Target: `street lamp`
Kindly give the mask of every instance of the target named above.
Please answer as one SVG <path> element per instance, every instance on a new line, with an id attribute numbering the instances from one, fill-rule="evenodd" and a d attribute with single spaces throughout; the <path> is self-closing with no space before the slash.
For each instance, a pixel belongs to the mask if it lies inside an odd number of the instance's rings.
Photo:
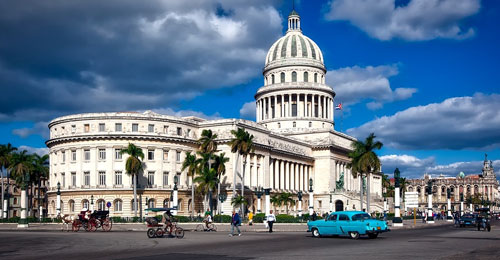
<path id="1" fill-rule="evenodd" d="M 398 168 L 396 168 L 394 172 L 395 186 L 394 197 L 395 207 L 394 205 L 395 211 L 395 215 L 393 219 L 393 226 L 403 226 L 403 222 L 401 217 L 400 208 L 400 172 Z"/>
<path id="2" fill-rule="evenodd" d="M 179 181 L 179 179 L 178 175 L 175 175 L 174 177 L 174 181 L 173 198 L 173 215 L 177 215 L 178 205 L 178 189 L 177 185 Z M 194 206 L 194 203 L 193 204 Z"/>
<path id="3" fill-rule="evenodd" d="M 297 195 L 298 199 L 298 205 L 299 203 L 298 208 L 299 206 L 298 213 L 299 217 L 302 217 L 302 198 L 303 194 L 302 191 L 299 191 Z"/>
<path id="4" fill-rule="evenodd" d="M 91 209 L 90 209 L 93 213 L 94 209 L 94 197 L 95 196 L 91 195 Z"/>
<path id="5" fill-rule="evenodd" d="M 261 213 L 261 198 L 263 194 L 263 190 L 260 186 L 256 188 L 255 193 L 258 199 L 257 202 L 257 212 L 260 213 Z"/>
<path id="6" fill-rule="evenodd" d="M 448 222 L 452 222 L 453 220 L 451 210 L 451 189 L 449 188 L 447 188 L 447 204 L 448 208 L 447 219 Z"/>
<path id="7" fill-rule="evenodd" d="M 58 217 L 61 213 L 61 194 L 60 190 L 61 186 L 60 182 L 57 183 L 56 202 L 56 211 Z"/>
<path id="8" fill-rule="evenodd" d="M 313 180 L 311 177 L 309 180 L 309 215 L 312 215 L 313 213 L 313 207 L 314 203 L 313 205 L 314 200 L 313 191 Z"/>

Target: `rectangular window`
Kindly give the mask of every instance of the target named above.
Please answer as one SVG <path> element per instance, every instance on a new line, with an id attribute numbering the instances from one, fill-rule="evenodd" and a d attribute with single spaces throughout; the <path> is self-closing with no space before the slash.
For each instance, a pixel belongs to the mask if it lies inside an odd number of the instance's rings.
<path id="1" fill-rule="evenodd" d="M 64 163 L 66 160 L 66 151 L 62 151 L 62 162 Z"/>
<path id="2" fill-rule="evenodd" d="M 105 186 L 106 184 L 106 176 L 105 171 L 99 171 L 99 180 L 98 184 L 101 186 Z"/>
<path id="3" fill-rule="evenodd" d="M 177 151 L 176 154 L 176 161 L 179 162 L 181 161 L 181 151 Z"/>
<path id="4" fill-rule="evenodd" d="M 167 161 L 168 160 L 169 152 L 168 150 L 164 150 L 163 153 L 163 160 Z"/>
<path id="5" fill-rule="evenodd" d="M 76 151 L 77 150 L 72 150 L 71 153 L 71 159 L 74 163 L 75 162 L 77 158 Z"/>
<path id="6" fill-rule="evenodd" d="M 63 189 L 66 185 L 65 184 L 65 173 L 61 173 L 61 181 L 62 179 L 61 183 L 61 187 L 63 187 Z"/>
<path id="7" fill-rule="evenodd" d="M 148 160 L 154 160 L 154 150 L 148 150 L 148 155 L 147 153 L 148 157 Z"/>
<path id="8" fill-rule="evenodd" d="M 99 123 L 99 132 L 104 132 L 105 130 L 105 124 L 103 123 Z"/>
<path id="9" fill-rule="evenodd" d="M 71 125 L 71 130 L 73 134 L 76 132 L 76 125 Z"/>
<path id="10" fill-rule="evenodd" d="M 297 104 L 295 103 L 293 104 L 292 105 L 292 116 L 295 117 L 297 116 Z"/>
<path id="11" fill-rule="evenodd" d="M 154 131 L 154 124 L 149 124 L 148 127 L 148 132 L 153 133 Z"/>
<path id="12" fill-rule="evenodd" d="M 168 134 L 168 126 L 166 125 L 164 125 L 163 130 L 164 133 L 167 134 Z"/>
<path id="13" fill-rule="evenodd" d="M 72 172 L 71 175 L 71 185 L 72 187 L 76 187 L 76 172 Z"/>
<path id="14" fill-rule="evenodd" d="M 90 161 L 90 151 L 89 149 L 85 149 L 84 152 L 84 160 L 86 161 Z"/>
<path id="15" fill-rule="evenodd" d="M 115 185 L 122 185 L 122 171 L 115 171 Z"/>
<path id="16" fill-rule="evenodd" d="M 115 131 L 117 132 L 121 132 L 122 130 L 122 124 L 120 123 L 115 123 Z"/>
<path id="17" fill-rule="evenodd" d="M 153 171 L 149 171 L 148 174 L 148 186 L 150 186 L 154 185 L 154 178 L 155 172 Z"/>
<path id="18" fill-rule="evenodd" d="M 180 135 L 178 136 L 182 135 L 182 128 L 181 127 L 177 127 L 177 135 Z"/>
<path id="19" fill-rule="evenodd" d="M 165 172 L 167 171 L 163 172 L 163 186 L 167 186 L 168 184 L 168 178 L 169 172 Z"/>
<path id="20" fill-rule="evenodd" d="M 187 135 L 189 136 L 191 132 L 191 129 L 187 129 Z"/>
<path id="21" fill-rule="evenodd" d="M 138 124 L 132 124 L 132 132 L 138 132 Z"/>
<path id="22" fill-rule="evenodd" d="M 86 186 L 90 186 L 90 172 L 86 171 L 88 172 L 84 172 L 84 185 Z"/>
<path id="23" fill-rule="evenodd" d="M 98 154 L 99 152 L 99 160 L 105 160 L 106 158 L 106 153 L 105 149 L 99 149 L 98 152 L 99 150 Z"/>
<path id="24" fill-rule="evenodd" d="M 87 133 L 90 131 L 90 125 L 88 124 L 84 124 L 84 132 Z"/>
<path id="25" fill-rule="evenodd" d="M 115 159 L 117 160 L 121 160 L 122 158 L 121 149 L 115 149 Z"/>

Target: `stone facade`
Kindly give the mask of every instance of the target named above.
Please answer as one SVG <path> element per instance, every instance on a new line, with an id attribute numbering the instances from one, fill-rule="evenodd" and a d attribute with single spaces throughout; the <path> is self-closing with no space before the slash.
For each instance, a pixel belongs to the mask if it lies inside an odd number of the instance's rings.
<path id="1" fill-rule="evenodd" d="M 103 208 L 107 202 L 112 202 L 111 216 L 132 216 L 132 195 L 131 177 L 125 173 L 125 156 L 119 156 L 119 151 L 132 143 L 143 149 L 146 156 L 144 160 L 146 166 L 138 181 L 139 207 L 141 213 L 147 207 L 168 207 L 173 205 L 171 199 L 174 177 L 179 176 L 179 215 L 189 215 L 192 207 L 199 213 L 204 212 L 200 197 L 191 202 L 191 180 L 181 168 L 186 152 L 197 152 L 197 140 L 204 129 L 210 129 L 217 135 L 218 153 L 224 153 L 231 159 L 226 165 L 227 172 L 222 180 L 222 192 L 228 196 L 220 208 L 225 215 L 231 212 L 232 185 L 240 190 L 243 181 L 250 210 L 257 212 L 256 188 L 270 189 L 271 194 L 291 192 L 296 200 L 299 192 L 303 193 L 302 211 L 307 212 L 309 201 L 309 179 L 313 184 L 313 209 L 320 213 L 335 210 L 360 209 L 360 178 L 354 178 L 347 166 L 350 160 L 347 156 L 354 138 L 334 130 L 333 114 L 335 93 L 324 81 L 325 69 L 321 52 L 317 45 L 300 32 L 300 17 L 295 12 L 289 16 L 289 29 L 284 37 L 290 38 L 290 42 L 280 39 L 270 49 L 264 70 L 265 85 L 258 90 L 255 96 L 257 109 L 257 122 L 235 119 L 207 120 L 194 117 L 176 117 L 158 114 L 148 111 L 141 113 L 98 113 L 74 115 L 57 118 L 49 123 L 50 138 L 46 143 L 50 150 L 49 214 L 56 215 L 56 184 L 61 183 L 62 213 L 75 213 L 84 208 Z M 245 176 L 241 176 L 243 163 L 236 164 L 237 155 L 230 152 L 231 130 L 243 128 L 254 136 L 255 152 L 247 158 Z M 382 211 L 382 180 L 379 172 L 369 175 L 371 191 L 371 211 Z M 295 214 L 300 210 L 295 206 L 290 211 Z M 276 78 L 285 72 L 282 82 Z M 276 209 L 280 214 L 285 211 L 284 207 Z M 262 212 L 266 205 L 262 202 Z"/>

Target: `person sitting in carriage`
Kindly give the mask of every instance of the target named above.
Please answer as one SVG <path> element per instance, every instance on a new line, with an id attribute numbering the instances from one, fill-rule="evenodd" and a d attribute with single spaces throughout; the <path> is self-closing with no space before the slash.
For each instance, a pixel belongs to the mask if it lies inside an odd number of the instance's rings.
<path id="1" fill-rule="evenodd" d="M 167 210 L 163 215 L 163 217 L 162 222 L 165 223 L 165 229 L 168 229 L 169 235 L 170 237 L 172 232 L 173 224 L 172 226 L 173 218 L 174 218 L 170 211 L 171 210 Z"/>

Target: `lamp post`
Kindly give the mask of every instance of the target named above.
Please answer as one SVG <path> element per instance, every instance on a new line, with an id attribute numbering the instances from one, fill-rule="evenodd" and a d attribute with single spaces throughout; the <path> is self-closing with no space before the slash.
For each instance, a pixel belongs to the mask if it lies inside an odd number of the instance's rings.
<path id="1" fill-rule="evenodd" d="M 311 177 L 309 180 L 309 214 L 312 215 L 314 210 L 313 209 L 314 196 L 313 195 L 313 180 Z"/>
<path id="2" fill-rule="evenodd" d="M 261 198 L 263 194 L 262 186 L 261 188 L 260 186 L 258 187 L 257 188 L 255 192 L 256 195 L 258 200 L 257 201 L 257 212 L 260 213 L 261 213 Z"/>
<path id="3" fill-rule="evenodd" d="M 299 191 L 297 195 L 298 197 L 298 216 L 301 217 L 302 217 L 302 195 L 303 197 L 302 191 Z"/>
<path id="4" fill-rule="evenodd" d="M 21 188 L 21 217 L 18 223 L 18 228 L 28 228 L 29 226 L 27 219 L 27 191 L 29 180 L 29 175 L 26 171 L 26 173 L 24 177 L 23 184 Z"/>
<path id="5" fill-rule="evenodd" d="M 222 203 L 224 203 L 224 202 L 227 198 L 227 194 L 225 193 L 219 193 L 218 199 L 219 199 L 221 206 L 220 208 L 219 206 L 220 213 L 219 211 L 220 216 L 223 212 L 222 209 Z"/>
<path id="6" fill-rule="evenodd" d="M 57 183 L 56 204 L 56 211 L 58 217 L 61 213 L 61 197 L 60 186 L 61 188 L 60 182 Z"/>
<path id="7" fill-rule="evenodd" d="M 268 188 L 266 189 L 264 189 L 265 199 L 265 214 L 266 216 L 270 214 L 270 210 L 271 206 L 270 201 L 270 190 L 272 189 Z"/>
<path id="8" fill-rule="evenodd" d="M 90 209 L 92 213 L 94 210 L 94 197 L 95 196 L 91 195 L 91 208 Z"/>
<path id="9" fill-rule="evenodd" d="M 395 215 L 393 219 L 393 226 L 403 226 L 403 222 L 401 217 L 400 206 L 400 172 L 398 168 L 396 168 L 394 172 L 395 186 L 394 197 L 395 207 L 394 205 L 395 211 Z"/>
<path id="10" fill-rule="evenodd" d="M 453 222 L 453 219 L 451 211 L 451 189 L 449 188 L 447 188 L 447 210 L 448 208 L 447 215 L 447 221 L 449 222 Z"/>
<path id="11" fill-rule="evenodd" d="M 463 193 L 460 193 L 460 216 L 463 216 L 464 212 L 464 200 Z"/>
<path id="12" fill-rule="evenodd" d="M 145 209 L 146 207 L 145 213 L 145 217 L 147 218 L 148 216 L 148 212 L 150 212 L 146 209 L 149 209 L 149 199 L 150 198 L 146 197 L 145 204 Z"/>
<path id="13" fill-rule="evenodd" d="M 178 189 L 177 185 L 179 180 L 178 179 L 178 175 L 175 175 L 174 177 L 174 181 L 173 198 L 173 215 L 177 215 L 178 211 Z"/>
<path id="14" fill-rule="evenodd" d="M 428 190 L 428 208 L 427 223 L 429 224 L 433 224 L 434 222 L 433 214 L 432 201 L 433 192 L 432 187 L 433 180 L 429 180 L 428 183 L 427 192 Z"/>
<path id="15" fill-rule="evenodd" d="M 332 194 L 330 194 L 329 197 L 329 211 L 330 213 L 333 212 L 333 203 Z"/>

